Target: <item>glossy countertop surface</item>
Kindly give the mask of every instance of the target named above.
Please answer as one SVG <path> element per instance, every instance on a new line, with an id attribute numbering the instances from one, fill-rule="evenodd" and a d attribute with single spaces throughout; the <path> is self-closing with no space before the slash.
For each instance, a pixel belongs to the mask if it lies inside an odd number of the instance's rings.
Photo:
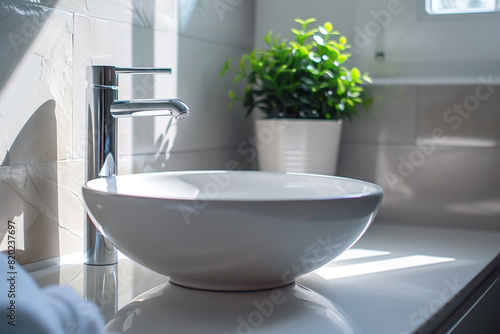
<path id="1" fill-rule="evenodd" d="M 281 296 L 299 296 L 300 302 L 293 312 L 311 313 L 309 305 L 330 305 L 318 307 L 323 313 L 342 322 L 352 333 L 379 333 L 390 334 L 413 333 L 428 320 L 438 315 L 444 305 L 455 298 L 456 294 L 463 288 L 500 253 L 500 232 L 390 225 L 375 222 L 352 248 L 327 265 L 297 279 L 298 287 L 283 288 Z M 122 257 L 118 265 L 118 309 L 125 307 L 140 294 L 151 289 L 162 290 L 164 303 L 172 302 L 169 294 L 194 299 L 208 295 L 205 291 L 181 288 L 170 284 L 167 277 L 157 274 Z M 62 257 L 61 264 L 40 269 L 30 264 L 27 269 L 39 285 L 62 284 L 72 286 L 79 294 L 84 295 L 84 265 L 78 262 L 79 257 Z M 254 333 L 271 333 L 276 325 L 271 314 L 263 319 Z M 243 330 L 240 323 L 251 321 L 251 308 L 234 318 L 234 333 Z M 212 299 L 222 294 L 227 299 L 242 300 L 236 294 L 211 292 Z M 255 301 L 262 292 L 247 292 L 244 298 Z M 159 291 L 143 295 L 138 300 L 143 301 L 153 295 L 158 297 Z M 299 272 L 306 269 L 304 263 L 289 269 Z M 224 303 L 206 304 L 215 305 L 224 313 Z M 202 303 L 197 303 L 198 310 L 202 313 Z M 209 334 L 210 322 L 205 327 Z M 272 308 L 278 310 L 280 306 L 276 304 Z M 226 311 L 231 312 L 231 304 Z M 162 327 L 168 324 L 159 323 Z"/>

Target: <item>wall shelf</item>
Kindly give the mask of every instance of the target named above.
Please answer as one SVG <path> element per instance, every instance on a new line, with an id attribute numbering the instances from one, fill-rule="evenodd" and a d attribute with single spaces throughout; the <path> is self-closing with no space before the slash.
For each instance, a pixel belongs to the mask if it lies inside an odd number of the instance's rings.
<path id="1" fill-rule="evenodd" d="M 433 85 L 482 85 L 486 84 L 493 85 L 500 85 L 500 76 L 494 76 L 490 78 L 485 76 L 471 77 L 413 77 L 409 76 L 403 77 L 382 77 L 372 76 L 373 83 L 369 85 L 406 85 L 410 86 L 412 85 L 416 86 Z"/>

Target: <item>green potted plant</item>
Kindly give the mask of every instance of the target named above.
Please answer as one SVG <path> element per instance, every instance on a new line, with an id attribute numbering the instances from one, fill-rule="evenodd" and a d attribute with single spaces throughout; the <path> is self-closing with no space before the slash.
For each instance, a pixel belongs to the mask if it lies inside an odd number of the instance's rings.
<path id="1" fill-rule="evenodd" d="M 290 29 L 295 36 L 294 42 L 281 39 L 271 31 L 263 38 L 268 49 L 259 51 L 255 49 L 250 53 L 242 56 L 237 69 L 232 68 L 230 58 L 226 62 L 220 76 L 230 72 L 235 73 L 234 83 L 246 79 L 246 87 L 242 97 L 236 95 L 233 90 L 229 91 L 230 107 L 238 100 L 242 102 L 249 116 L 255 108 L 260 110 L 265 117 L 256 121 L 256 131 L 259 154 L 259 168 L 265 170 L 292 171 L 334 174 L 340 138 L 342 120 L 346 118 L 351 119 L 357 115 L 357 105 L 366 105 L 367 101 L 362 98 L 364 81 L 371 82 L 369 76 L 355 67 L 349 68 L 344 64 L 352 55 L 346 51 L 350 47 L 345 36 L 334 30 L 330 21 L 312 29 L 308 26 L 317 20 L 310 18 L 306 20 L 295 19 L 301 29 Z M 323 167 L 315 165 L 323 159 L 331 165 Z M 312 147 L 306 147 L 304 143 L 310 143 Z"/>

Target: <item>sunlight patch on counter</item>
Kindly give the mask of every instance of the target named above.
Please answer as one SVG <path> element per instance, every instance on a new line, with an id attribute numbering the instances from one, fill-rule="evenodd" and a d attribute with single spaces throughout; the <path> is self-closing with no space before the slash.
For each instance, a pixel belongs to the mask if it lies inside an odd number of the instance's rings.
<path id="1" fill-rule="evenodd" d="M 374 261 L 341 266 L 327 266 L 317 269 L 315 273 L 328 280 L 362 275 L 389 271 L 419 267 L 435 264 L 456 261 L 452 258 L 435 256 L 419 255 L 412 255 L 410 256 L 406 256 L 388 259 Z"/>

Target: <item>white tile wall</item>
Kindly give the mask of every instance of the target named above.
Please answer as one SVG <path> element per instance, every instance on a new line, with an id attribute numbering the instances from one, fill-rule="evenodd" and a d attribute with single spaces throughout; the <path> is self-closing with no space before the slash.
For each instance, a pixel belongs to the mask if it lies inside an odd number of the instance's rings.
<path id="1" fill-rule="evenodd" d="M 245 1 L 236 6 L 236 1 L 223 13 L 209 1 L 165 0 L 39 0 L 4 0 L 0 5 L 0 166 L 0 248 L 5 246 L 1 241 L 5 237 L 8 219 L 15 221 L 19 228 L 19 243 L 24 230 L 24 244 L 19 244 L 18 261 L 27 263 L 82 250 L 84 213 L 80 191 L 85 179 L 85 67 L 91 65 L 173 67 L 173 75 L 154 78 L 150 76 L 120 76 L 119 98 L 167 98 L 182 97 L 191 108 L 191 117 L 179 124 L 166 117 L 136 120 L 119 120 L 120 173 L 182 169 L 246 168 L 249 164 L 237 154 L 237 144 L 249 134 L 249 123 L 238 110 L 227 111 L 227 94 L 230 79 L 219 79 L 219 73 L 226 58 L 237 57 L 251 48 L 253 41 L 253 1 Z M 177 9 L 191 3 L 195 5 L 179 25 Z"/>
<path id="2" fill-rule="evenodd" d="M 176 86 L 178 77 L 177 52 L 172 51 L 178 49 L 177 35 L 161 31 L 155 31 L 140 27 L 133 26 L 129 24 L 92 18 L 80 15 L 75 15 L 75 63 L 74 86 L 76 91 L 84 93 L 75 95 L 73 108 L 74 112 L 74 127 L 73 131 L 75 150 L 75 158 L 85 158 L 85 111 L 86 67 L 91 65 L 134 66 L 167 67 L 173 68 L 173 75 L 162 75 L 157 77 L 138 75 L 133 78 L 129 75 L 120 76 L 119 99 L 144 98 L 170 98 L 178 96 Z M 158 139 L 159 133 L 154 130 L 155 124 L 160 128 L 165 128 L 170 120 L 163 118 L 153 119 L 119 119 L 119 145 L 121 154 L 139 154 L 150 153 L 151 148 Z M 107 31 L 106 35 L 101 33 Z"/>
<path id="3" fill-rule="evenodd" d="M 269 30 L 281 31 L 289 29 L 291 18 L 313 16 L 322 21 L 327 17 L 347 35 L 354 47 L 354 62 L 364 70 L 370 70 L 376 79 L 382 77 L 378 85 L 367 85 L 367 93 L 375 100 L 367 112 L 360 110 L 358 119 L 345 122 L 337 174 L 371 181 L 382 185 L 386 194 L 377 220 L 399 224 L 420 224 L 495 229 L 500 229 L 500 148 L 499 144 L 500 126 L 500 86 L 496 80 L 499 67 L 488 67 L 491 54 L 484 54 L 477 47 L 474 59 L 469 59 L 462 53 L 455 58 L 451 52 L 440 53 L 437 48 L 420 49 L 412 35 L 430 26 L 429 22 L 423 24 L 415 18 L 417 4 L 384 0 L 370 1 L 335 1 L 319 0 L 311 2 L 296 0 L 257 0 L 256 35 L 262 35 Z M 382 24 L 373 15 L 398 3 L 406 10 L 392 17 L 385 28 L 371 33 L 372 37 L 363 40 L 359 31 Z M 412 52 L 415 57 L 425 53 L 437 53 L 430 61 L 430 65 L 422 59 L 396 59 L 392 51 Z M 378 48 L 387 51 L 387 62 L 379 63 L 373 58 Z M 428 32 L 425 36 L 427 45 L 433 45 L 442 37 Z M 455 72 L 458 62 L 467 68 Z M 439 62 L 444 54 L 449 58 L 445 63 Z M 400 36 L 402 44 L 394 40 L 395 36 Z M 475 58 L 486 60 L 477 65 Z M 406 50 L 398 50 L 404 45 L 408 46 Z M 472 20 L 464 25 L 470 27 Z"/>
<path id="4" fill-rule="evenodd" d="M 72 153 L 72 119 L 73 19 L 72 14 L 60 10 L 12 1 L 4 1 L 0 9 L 1 66 L 0 71 L 0 169 L 0 239 L 4 237 L 7 221 L 14 221 L 19 229 L 17 234 L 18 260 L 24 262 L 43 259 L 71 249 L 73 244 L 81 242 L 81 219 L 83 211 L 80 201 L 69 195 L 76 189 L 69 183 L 60 183 L 62 175 L 72 175 L 74 181 L 81 184 L 84 175 L 70 161 Z M 61 206 L 60 198 L 68 198 L 71 209 Z"/>
<path id="5" fill-rule="evenodd" d="M 352 42 L 354 46 L 356 62 L 383 82 L 387 80 L 393 83 L 397 81 L 411 84 L 418 80 L 424 84 L 435 83 L 453 84 L 458 83 L 477 82 L 479 76 L 486 76 L 492 74 L 496 82 L 500 82 L 500 64 L 497 55 L 500 50 L 500 43 L 493 42 L 500 27 L 499 15 L 436 15 L 430 16 L 425 13 L 425 1 L 372 0 L 368 2 L 361 0 L 353 0 L 354 8 L 354 15 L 352 23 Z M 377 52 L 383 52 L 384 56 L 382 62 L 375 56 Z"/>
<path id="6" fill-rule="evenodd" d="M 254 1 L 242 0 L 238 1 L 228 0 L 213 1 L 199 0 L 184 0 L 179 2 L 179 28 L 179 32 L 182 36 L 228 46 L 247 50 L 253 48 Z"/>
<path id="7" fill-rule="evenodd" d="M 159 1 L 151 0 L 108 0 L 104 1 L 100 0 L 18 0 L 17 3 L 25 3 L 29 5 L 36 4 L 46 7 L 54 8 L 71 13 L 80 14 L 89 17 L 124 23 L 151 29 L 175 33 L 177 32 L 177 6 L 178 0 L 163 0 Z"/>
<path id="8" fill-rule="evenodd" d="M 439 140 L 440 145 L 458 147 L 483 147 L 487 148 L 500 147 L 500 87 L 486 84 L 478 84 L 476 85 L 444 86 L 425 86 L 419 88 L 419 98 L 417 102 L 419 106 L 419 117 L 417 139 L 423 141 L 433 140 L 433 132 L 437 129 L 442 129 L 444 135 Z"/>
<path id="9" fill-rule="evenodd" d="M 180 98 L 187 101 L 191 101 L 192 117 L 196 117 L 201 122 L 208 125 L 202 128 L 196 127 L 196 123 L 185 121 L 179 123 L 178 139 L 174 150 L 186 151 L 192 148 L 199 150 L 209 150 L 217 147 L 222 148 L 230 148 L 243 139 L 250 122 L 245 119 L 245 113 L 238 104 L 232 109 L 228 110 L 228 97 L 227 93 L 233 79 L 228 75 L 222 78 L 218 77 L 226 59 L 240 60 L 243 50 L 232 47 L 228 47 L 213 43 L 194 39 L 187 37 L 180 37 L 179 44 L 179 52 L 183 55 L 179 62 L 179 80 L 178 93 Z"/>
<path id="10" fill-rule="evenodd" d="M 67 159 L 71 153 L 72 58 L 72 16 L 64 12 L 33 6 L 18 6 L 8 2 L 1 9 L 0 30 L 2 34 L 1 68 L 0 115 L 1 122 L 0 159 L 13 164 L 31 163 Z M 37 126 L 42 121 L 47 129 Z M 24 139 L 27 134 L 31 140 Z"/>
<path id="11" fill-rule="evenodd" d="M 359 108 L 358 112 L 359 118 L 356 118 L 351 121 L 346 120 L 343 131 L 343 140 L 347 142 L 358 143 L 410 144 L 413 144 L 415 137 L 416 125 L 417 119 L 416 115 L 417 101 L 417 88 L 414 86 L 398 86 L 394 85 L 382 86 L 372 86 L 368 85 L 365 89 L 366 96 L 373 99 L 373 103 L 367 108 Z"/>
<path id="12" fill-rule="evenodd" d="M 468 148 L 455 148 L 435 147 L 432 151 L 415 146 L 344 143 L 341 148 L 338 170 L 340 175 L 374 182 L 384 187 L 384 200 L 376 220 L 397 224 L 415 224 L 463 227 L 499 230 L 500 196 L 498 189 L 500 182 L 498 167 L 500 163 L 500 149 Z"/>
<path id="13" fill-rule="evenodd" d="M 400 224 L 418 224 L 469 227 L 487 229 L 499 229 L 500 207 L 500 175 L 497 170 L 500 165 L 499 128 L 499 109 L 500 86 L 488 86 L 491 90 L 479 85 L 443 85 L 439 86 L 400 86 L 403 91 L 412 92 L 412 99 L 404 94 L 395 94 L 395 86 L 373 86 L 368 90 L 375 95 L 375 103 L 367 114 L 361 113 L 359 118 L 345 127 L 338 168 L 340 175 L 368 180 L 380 184 L 385 192 L 383 204 L 378 216 L 378 220 Z M 394 116 L 394 107 L 398 105 L 404 106 L 409 113 L 409 117 Z M 376 96 L 386 96 L 387 100 L 383 102 Z M 387 140 L 385 133 L 392 133 L 391 140 Z M 377 122 L 381 117 L 385 121 Z"/>

